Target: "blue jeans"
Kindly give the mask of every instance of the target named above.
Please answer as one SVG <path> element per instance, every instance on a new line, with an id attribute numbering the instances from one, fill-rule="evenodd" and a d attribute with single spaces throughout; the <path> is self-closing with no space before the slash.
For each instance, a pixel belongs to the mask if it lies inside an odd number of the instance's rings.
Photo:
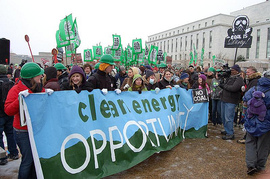
<path id="1" fill-rule="evenodd" d="M 21 155 L 22 153 L 22 158 L 19 170 L 18 178 L 21 179 L 25 179 L 36 178 L 36 174 L 34 164 L 31 148 L 28 132 L 26 131 L 20 131 L 14 130 L 16 140 L 18 145 L 20 149 Z"/>
<path id="2" fill-rule="evenodd" d="M 8 150 L 9 151 L 11 155 L 17 156 L 18 154 L 18 152 L 14 135 L 13 130 L 13 123 L 14 117 L 12 116 L 3 116 L 5 117 L 0 117 L 0 135 L 1 139 L 0 140 L 0 148 L 1 146 L 4 150 L 5 149 L 4 147 L 3 138 L 3 134 L 1 133 L 5 132 L 6 138 L 7 138 Z"/>
<path id="3" fill-rule="evenodd" d="M 229 135 L 233 135 L 234 133 L 233 125 L 234 121 L 235 111 L 236 104 L 228 103 L 221 101 L 221 114 L 222 122 L 224 126 L 224 128 L 227 134 Z"/>
<path id="4" fill-rule="evenodd" d="M 212 99 L 212 120 L 213 124 L 222 124 L 221 115 L 221 101 L 218 99 Z"/>

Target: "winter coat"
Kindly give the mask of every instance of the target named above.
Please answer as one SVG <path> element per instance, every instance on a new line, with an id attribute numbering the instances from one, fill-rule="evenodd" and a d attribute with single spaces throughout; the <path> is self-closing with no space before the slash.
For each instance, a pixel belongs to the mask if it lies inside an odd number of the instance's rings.
<path id="1" fill-rule="evenodd" d="M 57 78 L 53 78 L 51 79 L 45 83 L 44 88 L 47 89 L 51 89 L 55 91 L 60 91 L 61 90 L 60 86 L 58 82 L 58 79 Z"/>
<path id="2" fill-rule="evenodd" d="M 213 77 L 210 88 L 211 94 L 211 99 L 215 99 L 216 100 L 220 99 L 220 98 L 222 91 L 223 90 L 219 87 L 220 81 L 218 79 L 214 78 Z"/>
<path id="3" fill-rule="evenodd" d="M 63 83 L 65 83 L 69 81 L 68 75 L 69 76 L 68 72 L 65 71 L 62 73 L 63 74 L 58 77 L 58 82 L 60 86 L 61 90 L 63 87 Z"/>
<path id="4" fill-rule="evenodd" d="M 126 77 L 128 78 L 125 78 L 120 88 L 121 91 L 126 91 L 129 89 L 127 88 L 124 89 L 125 85 L 128 84 L 130 88 L 132 85 L 132 78 Z"/>
<path id="5" fill-rule="evenodd" d="M 192 87 L 193 85 L 198 79 L 198 74 L 195 72 L 194 72 L 190 74 L 189 82 Z"/>
<path id="6" fill-rule="evenodd" d="M 70 84 L 69 82 L 65 82 L 64 84 L 63 82 L 63 88 L 61 89 L 66 90 L 74 90 L 78 93 L 79 93 L 83 90 L 88 90 L 90 93 L 93 89 L 91 87 L 90 83 L 88 82 L 86 82 L 80 85 L 81 86 L 73 85 L 75 86 L 70 85 Z"/>
<path id="7" fill-rule="evenodd" d="M 109 91 L 114 91 L 114 87 L 113 87 L 114 85 L 112 81 L 110 76 L 103 71 L 102 71 L 98 69 L 96 73 L 95 73 L 89 77 L 88 82 L 90 83 L 90 87 L 93 91 L 93 89 L 98 89 L 102 90 L 103 89 L 107 89 Z"/>
<path id="8" fill-rule="evenodd" d="M 154 90 L 158 87 L 159 87 L 157 82 L 156 82 L 153 84 L 150 83 L 146 84 L 146 87 L 148 91 Z"/>
<path id="9" fill-rule="evenodd" d="M 261 121 L 259 120 L 257 115 L 255 115 L 251 118 L 249 119 L 246 114 L 245 117 L 245 128 L 247 132 L 253 136 L 257 137 L 262 135 L 269 131 L 270 129 L 270 91 L 269 91 L 265 93 L 264 101 L 267 108 L 266 116 L 264 117 L 264 121 Z M 256 86 L 256 91 L 260 91 L 264 92 L 270 89 L 270 79 L 268 78 L 263 77 L 259 79 L 258 78 L 257 88 Z M 245 102 L 249 101 L 252 97 L 252 93 L 255 91 L 255 87 L 253 87 L 248 91 L 246 92 L 243 98 L 244 103 Z"/>
<path id="10" fill-rule="evenodd" d="M 247 86 L 246 91 L 247 91 L 254 86 L 258 85 L 257 84 L 258 79 L 261 78 L 261 74 L 257 72 L 255 73 L 252 74 L 252 76 L 251 74 L 247 80 Z"/>
<path id="11" fill-rule="evenodd" d="M 23 130 L 27 130 L 27 125 L 22 127 L 21 127 L 20 123 L 20 119 L 19 102 L 18 98 L 19 96 L 19 92 L 23 91 L 28 89 L 29 93 L 34 93 L 34 92 L 30 90 L 30 88 L 25 85 L 21 80 L 11 88 L 8 94 L 5 104 L 5 113 L 10 116 L 14 116 L 14 118 L 13 127 L 16 129 Z M 41 92 L 45 92 L 45 89 L 43 88 L 42 87 Z"/>
<path id="12" fill-rule="evenodd" d="M 189 84 L 187 82 L 186 86 L 184 83 L 179 83 L 179 87 L 182 88 L 187 89 L 185 90 L 189 90 L 188 86 Z"/>
<path id="13" fill-rule="evenodd" d="M 159 88 L 161 89 L 165 89 L 166 87 L 166 86 L 170 85 L 170 86 L 174 87 L 175 83 L 173 80 L 169 81 L 167 81 L 163 76 L 163 79 L 159 82 L 158 83 Z"/>
<path id="14" fill-rule="evenodd" d="M 241 78 L 239 74 L 237 75 L 230 76 L 228 79 L 226 79 L 223 90 L 221 94 L 221 101 L 228 103 L 237 104 L 240 102 L 241 98 L 241 87 L 244 86 L 244 82 L 242 76 Z"/>
<path id="15" fill-rule="evenodd" d="M 135 74 L 133 78 L 132 85 L 132 86 L 128 88 L 128 91 L 139 91 L 140 94 L 142 91 L 147 91 L 147 88 L 146 88 L 141 75 L 139 74 Z M 139 78 L 141 78 L 142 82 L 142 85 L 140 87 L 136 87 L 135 81 Z"/>
<path id="16" fill-rule="evenodd" d="M 118 72 L 115 76 L 116 81 L 120 80 L 120 87 L 123 83 L 124 80 L 126 80 L 124 79 L 128 77 L 127 73 L 124 74 L 119 72 L 119 74 Z"/>
<path id="17" fill-rule="evenodd" d="M 4 117 L 8 115 L 4 112 L 4 106 L 2 106 L 3 103 L 1 101 L 2 104 L 1 103 L 0 113 L 0 117 Z M 9 80 L 7 76 L 8 75 L 0 75 L 0 81 L 4 82 L 8 82 Z M 0 95 L 2 96 L 2 92 Z M 1 89 L 1 85 L 0 87 Z M 0 140 L 2 140 L 1 138 Z M 2 97 L 1 98 L 2 100 Z"/>

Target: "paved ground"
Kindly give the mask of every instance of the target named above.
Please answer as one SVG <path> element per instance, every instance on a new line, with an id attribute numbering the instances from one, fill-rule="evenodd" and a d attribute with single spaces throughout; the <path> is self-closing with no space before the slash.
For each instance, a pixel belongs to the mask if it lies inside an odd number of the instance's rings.
<path id="1" fill-rule="evenodd" d="M 244 133 L 239 127 L 235 127 L 235 135 L 236 139 L 225 141 L 221 139 L 220 131 L 222 130 L 222 126 L 213 126 L 209 123 L 208 132 L 208 138 L 202 139 L 186 139 L 170 151 L 163 152 L 153 155 L 146 160 L 130 169 L 114 175 L 107 177 L 107 179 L 122 178 L 172 178 L 195 179 L 199 178 L 202 179 L 249 179 L 258 178 L 263 179 L 270 178 L 270 173 L 265 172 L 261 175 L 250 176 L 246 175 L 245 156 L 245 145 L 235 142 L 242 137 L 243 137 Z M 10 161 L 6 166 L 0 166 L 0 179 L 10 179 L 17 178 L 17 174 L 20 162 L 20 160 Z M 267 168 L 270 169 L 270 161 L 268 161 Z"/>

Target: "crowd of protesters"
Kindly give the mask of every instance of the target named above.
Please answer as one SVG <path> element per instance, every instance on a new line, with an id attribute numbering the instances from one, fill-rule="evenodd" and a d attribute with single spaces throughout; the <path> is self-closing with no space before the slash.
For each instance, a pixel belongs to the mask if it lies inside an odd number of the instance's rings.
<path id="1" fill-rule="evenodd" d="M 6 78 L 15 82 L 14 87 L 10 90 L 6 100 L 4 108 L 0 112 L 6 114 L 1 119 L 0 133 L 5 132 L 7 139 L 9 155 L 0 159 L 0 164 L 3 165 L 7 163 L 7 158 L 18 159 L 18 149 L 13 147 L 17 144 L 22 155 L 22 160 L 19 171 L 19 178 L 34 178 L 36 177 L 28 134 L 27 125 L 23 126 L 20 125 L 19 103 L 18 98 L 19 94 L 26 96 L 30 93 L 45 92 L 50 94 L 55 91 L 68 90 L 75 90 L 78 94 L 83 90 L 87 90 L 90 92 L 94 89 L 100 89 L 105 96 L 110 91 L 115 91 L 118 95 L 123 91 L 137 91 L 139 95 L 144 91 L 154 90 L 157 94 L 160 90 L 167 88 L 182 88 L 186 90 L 199 89 L 205 89 L 209 97 L 209 123 L 215 125 L 223 125 L 224 129 L 221 133 L 223 140 L 234 140 L 234 131 L 233 129 L 235 124 L 244 124 L 246 131 L 246 135 L 236 142 L 246 144 L 246 156 L 247 174 L 251 175 L 265 169 L 265 165 L 267 160 L 270 147 L 270 93 L 266 90 L 270 88 L 270 69 L 262 74 L 258 72 L 256 68 L 250 65 L 244 72 L 237 64 L 230 67 L 225 65 L 220 67 L 215 66 L 206 68 L 196 67 L 191 65 L 187 68 L 180 68 L 167 64 L 160 64 L 159 67 L 147 65 L 140 65 L 127 67 L 116 65 L 111 55 L 103 55 L 97 64 L 93 64 L 87 63 L 82 66 L 73 65 L 71 69 L 60 63 L 55 64 L 51 66 L 47 64 L 44 68 L 37 64 L 32 62 L 23 62 L 15 67 L 11 66 L 2 70 L 5 67 L 0 66 L 0 75 L 4 75 Z M 251 119 L 247 117 L 248 102 L 256 89 L 265 93 L 265 103 L 267 110 L 264 120 L 258 120 L 258 116 Z M 3 119 L 9 127 L 9 132 L 5 129 Z M 11 122 L 13 119 L 7 119 L 11 116 L 14 116 L 13 128 Z M 0 147 L 4 148 L 2 140 L 0 140 Z M 14 129 L 14 134 L 10 131 Z M 14 138 L 13 142 L 10 138 Z"/>

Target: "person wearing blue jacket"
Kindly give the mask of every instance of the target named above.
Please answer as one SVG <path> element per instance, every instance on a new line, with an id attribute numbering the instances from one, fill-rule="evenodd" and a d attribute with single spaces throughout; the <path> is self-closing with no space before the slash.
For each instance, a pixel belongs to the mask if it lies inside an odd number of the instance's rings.
<path id="1" fill-rule="evenodd" d="M 264 77 L 258 79 L 257 86 L 252 88 L 246 92 L 243 98 L 243 102 L 248 102 L 252 97 L 252 93 L 255 91 L 261 91 L 265 93 L 264 101 L 267 109 L 266 115 L 263 121 L 258 119 L 258 115 L 253 115 L 250 119 L 246 114 L 245 119 L 245 128 L 247 132 L 246 141 L 245 146 L 246 144 L 246 164 L 248 169 L 247 172 L 248 175 L 252 175 L 257 172 L 264 171 L 265 167 L 269 153 L 270 145 L 270 90 L 270 69 L 264 73 Z"/>

